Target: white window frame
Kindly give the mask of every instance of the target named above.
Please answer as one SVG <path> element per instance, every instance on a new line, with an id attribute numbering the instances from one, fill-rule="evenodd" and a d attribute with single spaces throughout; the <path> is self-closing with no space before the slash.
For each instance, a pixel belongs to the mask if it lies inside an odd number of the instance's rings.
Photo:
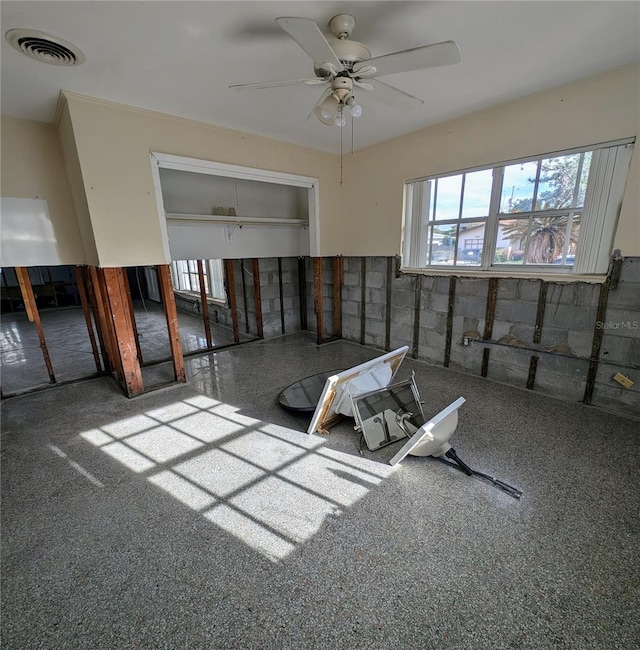
<path id="1" fill-rule="evenodd" d="M 621 140 L 556 152 L 551 152 L 488 165 L 413 179 L 405 182 L 402 234 L 402 259 L 401 270 L 405 272 L 426 272 L 439 275 L 450 275 L 554 278 L 567 280 L 596 279 L 606 273 L 624 190 L 624 183 L 628 170 L 635 138 Z M 563 214 L 583 216 L 574 265 L 542 264 L 528 264 L 516 265 L 495 263 L 499 221 L 511 218 L 527 218 L 529 213 L 500 213 L 504 168 L 510 165 L 531 162 L 592 151 L 592 163 L 583 207 L 571 207 L 560 210 L 531 210 L 536 217 L 545 217 Z M 424 182 L 487 170 L 493 171 L 489 216 L 462 219 L 463 191 L 460 198 L 460 211 L 457 219 L 429 221 L 430 211 L 424 208 L 424 188 L 429 186 Z M 421 259 L 429 261 L 429 225 L 456 225 L 459 234 L 460 224 L 485 221 L 482 263 L 475 266 L 455 265 L 461 239 L 456 239 L 454 265 L 420 263 Z M 429 206 L 430 196 L 426 200 Z"/>
<path id="2" fill-rule="evenodd" d="M 171 263 L 171 269 L 172 279 L 175 291 L 200 297 L 199 281 L 197 269 L 197 260 L 176 260 Z M 221 259 L 209 259 L 204 261 L 203 269 L 205 278 L 206 292 L 208 301 L 223 305 L 225 305 L 227 300 L 224 284 L 224 276 L 223 263 Z M 186 274 L 188 281 L 186 282 L 182 279 Z M 196 276 L 195 281 L 192 276 Z M 186 271 L 184 266 L 186 263 Z"/>

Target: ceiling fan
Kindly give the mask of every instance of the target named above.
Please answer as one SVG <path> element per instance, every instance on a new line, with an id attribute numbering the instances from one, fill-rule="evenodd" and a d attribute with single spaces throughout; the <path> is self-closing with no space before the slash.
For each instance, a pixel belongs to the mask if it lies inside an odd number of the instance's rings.
<path id="1" fill-rule="evenodd" d="M 369 50 L 362 44 L 349 38 L 356 24 L 355 18 L 347 14 L 338 14 L 329 21 L 329 28 L 335 37 L 328 41 L 314 20 L 298 17 L 276 17 L 277 24 L 313 59 L 315 77 L 303 79 L 233 85 L 229 87 L 238 90 L 272 88 L 302 83 L 307 85 L 330 84 L 311 111 L 323 124 L 344 126 L 343 110 L 348 108 L 352 117 L 360 117 L 363 108 L 355 101 L 354 88 L 371 92 L 371 96 L 392 107 L 404 109 L 418 106 L 424 103 L 421 99 L 380 81 L 374 77 L 459 63 L 461 59 L 460 51 L 455 41 L 447 41 L 406 50 L 372 58 Z"/>

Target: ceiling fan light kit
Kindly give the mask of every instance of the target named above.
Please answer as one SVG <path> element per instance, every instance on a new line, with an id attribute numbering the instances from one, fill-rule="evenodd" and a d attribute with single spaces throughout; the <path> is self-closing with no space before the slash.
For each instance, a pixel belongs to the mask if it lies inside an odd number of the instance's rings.
<path id="1" fill-rule="evenodd" d="M 303 83 L 309 85 L 328 83 L 331 87 L 325 91 L 312 111 L 322 124 L 344 126 L 345 122 L 343 108 L 348 107 L 352 118 L 359 118 L 362 114 L 362 107 L 355 99 L 353 92 L 354 86 L 369 93 L 371 97 L 395 108 L 408 109 L 424 104 L 422 100 L 392 86 L 373 79 L 374 77 L 458 63 L 461 59 L 459 48 L 453 40 L 397 52 L 373 58 L 370 51 L 361 43 L 349 39 L 356 23 L 355 18 L 347 14 L 338 14 L 329 21 L 329 28 L 335 37 L 328 40 L 313 20 L 299 17 L 280 17 L 275 20 L 309 56 L 313 61 L 315 77 L 310 79 L 243 84 L 229 86 L 235 89 L 258 89 Z"/>

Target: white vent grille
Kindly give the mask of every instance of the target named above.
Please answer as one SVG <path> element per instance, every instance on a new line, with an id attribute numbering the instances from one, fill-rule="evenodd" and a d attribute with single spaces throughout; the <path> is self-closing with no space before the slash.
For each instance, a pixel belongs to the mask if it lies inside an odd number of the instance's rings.
<path id="1" fill-rule="evenodd" d="M 8 42 L 18 51 L 33 59 L 53 65 L 64 66 L 78 65 L 84 62 L 85 58 L 82 52 L 74 45 L 64 40 L 36 30 L 16 29 L 11 29 L 4 35 Z"/>

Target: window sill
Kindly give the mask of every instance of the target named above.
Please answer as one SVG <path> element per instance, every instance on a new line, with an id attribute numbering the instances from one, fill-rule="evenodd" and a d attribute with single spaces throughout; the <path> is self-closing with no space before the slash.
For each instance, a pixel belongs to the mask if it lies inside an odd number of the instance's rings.
<path id="1" fill-rule="evenodd" d="M 591 275 L 566 273 L 549 273 L 521 272 L 506 270 L 468 270 L 460 268 L 449 268 L 445 269 L 427 268 L 419 268 L 401 267 L 399 272 L 409 274 L 419 274 L 431 276 L 449 276 L 475 278 L 500 278 L 542 280 L 550 282 L 562 282 L 566 283 L 579 282 L 584 282 L 596 284 L 601 284 L 605 282 L 607 276 L 604 274 Z"/>

